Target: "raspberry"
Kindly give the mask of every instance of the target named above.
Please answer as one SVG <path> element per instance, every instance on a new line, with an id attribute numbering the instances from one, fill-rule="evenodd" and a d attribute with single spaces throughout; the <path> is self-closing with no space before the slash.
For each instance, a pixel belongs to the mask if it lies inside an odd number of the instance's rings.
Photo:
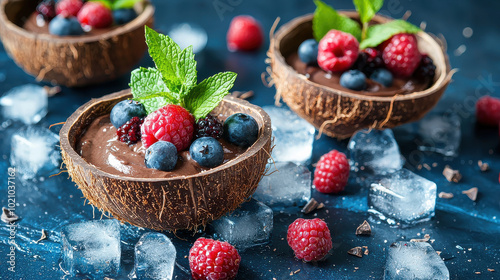
<path id="1" fill-rule="evenodd" d="M 234 279 L 237 274 L 241 258 L 236 249 L 230 244 L 226 242 L 217 241 L 212 239 L 198 238 L 195 242 L 189 253 L 189 263 L 193 279 L 208 279 L 212 280 L 227 279 Z"/>
<path id="2" fill-rule="evenodd" d="M 215 117 L 211 115 L 207 115 L 206 117 L 197 121 L 195 127 L 195 136 L 196 138 L 207 137 L 212 137 L 218 139 L 222 137 L 223 133 L 223 125 L 218 118 Z"/>
<path id="3" fill-rule="evenodd" d="M 36 11 L 41 15 L 42 15 L 45 20 L 48 21 L 52 20 L 56 15 L 56 11 L 55 4 L 54 0 L 44 0 L 36 7 Z"/>
<path id="4" fill-rule="evenodd" d="M 61 14 L 66 17 L 72 16 L 76 17 L 83 5 L 83 2 L 80 0 L 62 0 L 56 3 L 56 13 L 57 15 Z"/>
<path id="5" fill-rule="evenodd" d="M 227 46 L 230 51 L 252 51 L 258 49 L 262 45 L 263 41 L 263 33 L 261 25 L 253 17 L 249 16 L 237 16 L 231 21 L 229 29 L 227 35 Z"/>
<path id="6" fill-rule="evenodd" d="M 332 242 L 329 229 L 326 223 L 322 220 L 318 218 L 312 219 L 305 219 L 299 218 L 289 225 L 287 233 L 287 240 L 289 245 L 293 250 L 297 258 L 307 262 L 314 261 L 318 261 L 324 259 L 332 248 Z"/>
<path id="7" fill-rule="evenodd" d="M 141 138 L 141 125 L 143 124 L 144 118 L 134 117 L 128 121 L 118 129 L 117 130 L 117 135 L 119 140 L 129 145 L 132 144 L 137 143 Z"/>
<path id="8" fill-rule="evenodd" d="M 147 148 L 159 140 L 173 143 L 179 152 L 187 148 L 190 144 L 193 137 L 194 127 L 194 117 L 184 108 L 178 105 L 167 105 L 148 115 L 145 119 L 141 129 L 141 138 L 143 145 Z"/>
<path id="9" fill-rule="evenodd" d="M 318 64 L 323 70 L 335 72 L 338 71 L 344 71 L 350 68 L 355 62 L 358 56 L 359 48 L 359 44 L 355 37 L 350 34 L 335 30 L 331 30 L 323 37 L 319 43 L 318 52 Z"/>
<path id="10" fill-rule="evenodd" d="M 361 51 L 360 51 L 357 59 L 354 65 L 354 68 L 359 70 L 365 74 L 366 76 L 370 76 L 376 69 L 385 67 L 383 61 L 381 52 L 373 48 L 367 48 Z"/>
<path id="11" fill-rule="evenodd" d="M 420 63 L 421 57 L 418 47 L 417 38 L 412 34 L 401 33 L 393 36 L 381 44 L 382 56 L 387 69 L 388 69 L 396 76 L 407 78 L 411 76 Z"/>
<path id="12" fill-rule="evenodd" d="M 337 150 L 333 150 L 328 153 L 322 156 L 318 162 L 314 174 L 314 178 L 313 183 L 317 190 L 323 193 L 337 193 L 343 191 L 347 183 L 349 175 L 349 164 L 345 155 Z"/>
<path id="13" fill-rule="evenodd" d="M 417 78 L 424 79 L 428 79 L 431 81 L 433 81 L 435 74 L 436 67 L 433 62 L 432 58 L 425 54 L 422 54 L 422 57 L 418 67 L 417 68 L 414 73 L 414 74 Z"/>
<path id="14" fill-rule="evenodd" d="M 500 119 L 500 99 L 488 96 L 483 96 L 477 101 L 476 106 L 476 118 L 478 123 L 485 125 L 491 126 L 495 126 L 499 125 Z"/>
<path id="15" fill-rule="evenodd" d="M 99 2 L 86 2 L 83 6 L 79 13 L 77 17 L 79 22 L 84 26 L 89 26 L 95 28 L 105 28 L 111 26 L 113 21 L 112 14 L 111 10 Z"/>

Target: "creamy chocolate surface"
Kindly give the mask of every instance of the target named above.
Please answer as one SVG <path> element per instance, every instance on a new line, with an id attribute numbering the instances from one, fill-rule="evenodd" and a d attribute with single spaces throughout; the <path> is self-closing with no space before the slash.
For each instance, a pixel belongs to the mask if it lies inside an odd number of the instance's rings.
<path id="1" fill-rule="evenodd" d="M 168 172 L 147 168 L 144 163 L 145 149 L 140 141 L 136 144 L 128 145 L 118 140 L 115 127 L 111 124 L 109 115 L 104 115 L 94 120 L 87 129 L 76 146 L 76 151 L 89 163 L 103 171 L 112 174 L 140 178 L 168 178 L 172 177 L 192 175 L 209 169 L 200 166 L 196 161 L 192 160 L 188 150 L 183 151 L 178 154 L 178 161 L 174 170 Z M 219 140 L 224 150 L 224 163 L 225 163 L 237 157 L 246 151 L 246 149 L 234 145 L 220 138 Z"/>

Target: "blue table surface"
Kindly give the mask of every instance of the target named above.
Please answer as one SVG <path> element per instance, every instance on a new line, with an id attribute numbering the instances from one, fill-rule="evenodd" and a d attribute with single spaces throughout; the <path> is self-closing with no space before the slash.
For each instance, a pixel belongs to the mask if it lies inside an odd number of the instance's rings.
<path id="1" fill-rule="evenodd" d="M 374 224 L 372 237 L 359 237 L 354 234 L 356 227 L 369 216 L 366 212 L 366 188 L 361 186 L 352 177 L 345 192 L 340 195 L 324 195 L 312 190 L 315 199 L 326 204 L 326 208 L 309 215 L 300 214 L 298 206 L 275 213 L 272 237 L 268 245 L 253 248 L 241 253 L 242 259 L 238 279 L 382 279 L 387 247 L 394 241 L 421 237 L 428 233 L 434 241 L 432 246 L 450 259 L 445 261 L 452 279 L 500 279 L 500 185 L 498 179 L 500 168 L 500 153 L 497 129 L 480 127 L 475 124 L 474 105 L 479 97 L 485 95 L 500 96 L 500 43 L 498 14 L 500 1 L 435 1 L 387 0 L 381 12 L 398 19 L 408 10 L 412 12 L 409 21 L 418 25 L 425 20 L 428 32 L 443 34 L 447 41 L 448 53 L 452 67 L 459 69 L 433 113 L 455 112 L 462 120 L 462 140 L 460 154 L 454 158 L 445 158 L 437 154 L 419 152 L 412 134 L 396 129 L 395 134 L 407 162 L 405 167 L 437 183 L 438 191 L 452 192 L 456 197 L 448 200 L 438 198 L 436 216 L 430 221 L 406 229 L 392 228 L 385 224 Z M 167 1 L 153 0 L 156 7 L 156 28 L 165 34 L 174 23 L 189 22 L 205 27 L 209 36 L 207 48 L 202 54 L 197 55 L 200 80 L 216 72 L 227 70 L 238 72 L 238 77 L 234 89 L 241 91 L 252 90 L 256 93 L 249 101 L 258 105 L 273 104 L 275 89 L 264 86 L 260 75 L 266 68 L 265 59 L 269 38 L 261 50 L 254 53 L 231 53 L 226 50 L 225 35 L 231 19 L 238 14 L 249 14 L 260 20 L 267 33 L 276 18 L 281 17 L 281 24 L 315 9 L 312 1 L 296 0 L 253 1 L 201 0 Z M 101 217 L 100 213 L 87 204 L 73 182 L 64 175 L 46 179 L 42 182 L 16 182 L 16 212 L 21 217 L 16 234 L 16 273 L 7 271 L 9 229 L 3 222 L 0 226 L 0 279 L 53 279 L 64 278 L 59 268 L 60 252 L 60 228 L 67 224 Z M 334 246 L 333 254 L 325 261 L 317 264 L 308 264 L 296 260 L 286 242 L 286 228 L 296 217 L 317 217 L 326 220 L 332 233 Z M 63 88 L 61 93 L 49 99 L 49 114 L 41 122 L 42 126 L 63 122 L 77 108 L 91 99 L 126 88 L 129 80 L 128 73 L 114 81 L 97 86 L 73 89 Z M 38 82 L 17 67 L 0 45 L 0 94 L 18 85 Z M 175 236 L 168 232 L 178 250 L 175 279 L 190 279 L 187 257 L 189 249 L 196 238 L 203 235 L 180 232 Z M 8 129 L 0 133 L 0 205 L 7 206 L 7 175 L 9 148 Z M 133 246 L 146 230 L 122 224 L 122 238 L 124 275 L 132 265 Z M 346 142 L 323 136 L 314 142 L 312 162 L 331 149 L 346 151 Z M 449 183 L 441 173 L 446 164 L 460 170 L 465 178 L 459 183 Z M 367 245 L 370 253 L 362 258 L 357 258 L 346 253 L 351 247 Z M 475 203 L 460 192 L 472 187 L 479 187 L 479 196 Z M 337 9 L 353 9 L 352 1 L 340 0 L 334 2 Z M 478 159 L 490 163 L 491 171 L 482 173 L 477 166 Z M 43 228 L 49 232 L 49 238 L 36 244 Z M 473 35 L 468 39 L 462 34 L 465 27 L 472 27 Z M 151 59 L 146 55 L 138 65 L 153 66 Z M 418 169 L 425 163 L 435 167 Z"/>

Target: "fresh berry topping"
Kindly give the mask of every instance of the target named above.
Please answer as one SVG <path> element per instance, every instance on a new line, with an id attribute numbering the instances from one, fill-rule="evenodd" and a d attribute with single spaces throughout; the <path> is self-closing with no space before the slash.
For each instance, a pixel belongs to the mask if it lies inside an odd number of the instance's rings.
<path id="1" fill-rule="evenodd" d="M 392 86 L 393 82 L 393 76 L 391 72 L 383 68 L 378 68 L 380 69 L 375 69 L 371 75 L 370 74 L 370 79 L 378 83 L 383 85 L 384 87 L 388 87 Z"/>
<path id="2" fill-rule="evenodd" d="M 352 90 L 359 91 L 364 90 L 366 87 L 366 78 L 365 74 L 358 70 L 350 70 L 343 73 L 340 78 L 340 85 L 344 87 Z"/>
<path id="3" fill-rule="evenodd" d="M 223 126 L 219 119 L 211 115 L 208 115 L 204 118 L 200 119 L 196 122 L 195 129 L 195 136 L 196 138 L 205 137 L 212 137 L 218 139 L 222 137 L 223 133 Z"/>
<path id="4" fill-rule="evenodd" d="M 215 167 L 223 163 L 224 157 L 224 152 L 222 147 L 218 140 L 212 137 L 201 137 L 196 140 L 191 144 L 190 149 L 190 157 L 194 160 L 200 165 L 204 167 Z"/>
<path id="5" fill-rule="evenodd" d="M 224 138 L 228 141 L 238 146 L 245 147 L 249 147 L 257 140 L 259 132 L 259 128 L 257 123 L 254 118 L 246 114 L 242 113 L 236 113 L 227 118 L 223 125 L 224 133 Z"/>
<path id="6" fill-rule="evenodd" d="M 230 244 L 226 242 L 217 241 L 212 239 L 199 238 L 195 242 L 189 253 L 189 264 L 193 279 L 198 280 L 206 279 L 215 280 L 227 280 L 234 279 L 238 272 L 239 265 L 241 261 L 241 258 L 236 249 Z"/>
<path id="7" fill-rule="evenodd" d="M 375 69 L 384 67 L 384 63 L 382 57 L 382 53 L 376 49 L 372 48 L 367 48 L 361 51 L 360 51 L 357 59 L 354 65 L 354 69 L 357 69 L 363 72 L 365 75 L 370 76 Z"/>
<path id="8" fill-rule="evenodd" d="M 431 81 L 434 79 L 436 67 L 433 62 L 432 58 L 425 54 L 422 54 L 422 57 L 419 65 L 415 71 L 414 75 L 418 78 L 424 79 L 427 78 Z"/>
<path id="9" fill-rule="evenodd" d="M 111 10 L 99 2 L 86 2 L 81 9 L 78 14 L 78 19 L 82 25 L 82 26 L 86 26 L 94 28 L 105 28 L 111 26 L 113 19 Z"/>
<path id="10" fill-rule="evenodd" d="M 83 34 L 84 32 L 78 20 L 74 17 L 66 17 L 59 15 L 50 21 L 49 26 L 49 33 L 54 35 L 61 36 L 75 36 Z"/>
<path id="11" fill-rule="evenodd" d="M 36 11 L 41 15 L 42 15 L 45 20 L 48 21 L 52 20 L 56 15 L 55 1 L 53 0 L 44 0 L 36 7 Z"/>
<path id="12" fill-rule="evenodd" d="M 476 106 L 476 114 L 477 122 L 481 124 L 491 126 L 495 126 L 499 125 L 500 119 L 500 99 L 488 96 L 483 96 L 477 101 Z"/>
<path id="13" fill-rule="evenodd" d="M 412 34 L 401 33 L 393 36 L 381 44 L 382 56 L 385 65 L 395 76 L 402 77 L 410 77 L 414 72 L 420 63 L 421 57 L 418 47 L 417 38 Z"/>
<path id="14" fill-rule="evenodd" d="M 260 23 L 250 16 L 237 16 L 231 21 L 229 29 L 227 35 L 227 46 L 230 51 L 252 51 L 258 49 L 262 45 L 263 41 L 263 32 Z"/>
<path id="15" fill-rule="evenodd" d="M 174 169 L 177 163 L 178 156 L 177 152 L 177 148 L 172 143 L 164 141 L 159 141 L 147 148 L 145 156 L 145 164 L 147 168 L 155 169 L 163 171 L 170 171 Z"/>
<path id="16" fill-rule="evenodd" d="M 318 52 L 318 64 L 323 70 L 335 72 L 344 71 L 350 68 L 355 62 L 358 56 L 359 48 L 359 44 L 355 37 L 350 34 L 335 30 L 331 30 L 323 37 L 319 43 Z"/>
<path id="17" fill-rule="evenodd" d="M 318 218 L 312 219 L 305 219 L 299 218 L 289 225 L 287 233 L 287 240 L 289 245 L 293 250 L 297 258 L 308 262 L 321 260 L 326 257 L 328 253 L 332 248 L 332 242 L 329 229 L 326 223 L 322 220 Z"/>
<path id="18" fill-rule="evenodd" d="M 314 39 L 308 39 L 301 43 L 298 50 L 298 55 L 301 61 L 307 64 L 315 64 L 317 63 L 318 51 L 318 42 Z"/>
<path id="19" fill-rule="evenodd" d="M 142 118 L 147 115 L 146 111 L 143 105 L 137 101 L 131 100 L 123 100 L 115 105 L 111 111 L 110 116 L 111 123 L 118 129 L 119 128 L 133 117 L 137 117 Z"/>
<path id="20" fill-rule="evenodd" d="M 344 190 L 348 180 L 349 174 L 349 164 L 345 155 L 337 150 L 333 150 L 328 153 L 322 156 L 318 162 L 314 173 L 314 177 L 313 184 L 317 190 L 323 193 L 338 193 Z"/>
<path id="21" fill-rule="evenodd" d="M 117 130 L 117 135 L 119 140 L 129 145 L 137 143 L 141 138 L 141 126 L 144 120 L 144 119 L 137 117 L 133 117 L 127 122 L 118 129 Z"/>
<path id="22" fill-rule="evenodd" d="M 57 15 L 61 15 L 65 17 L 74 16 L 75 18 L 78 14 L 84 3 L 80 0 L 61 0 L 57 2 L 56 7 L 56 13 Z"/>
<path id="23" fill-rule="evenodd" d="M 113 10 L 112 13 L 114 21 L 117 25 L 121 25 L 127 23 L 131 21 L 137 17 L 137 14 L 134 9 L 115 9 L 117 10 Z"/>
<path id="24" fill-rule="evenodd" d="M 193 137 L 194 127 L 194 118 L 187 110 L 180 106 L 171 104 L 164 106 L 148 115 L 145 119 L 142 128 L 142 137 L 141 139 L 143 144 L 146 148 L 158 141 L 165 141 L 173 143 L 179 152 L 189 147 Z"/>

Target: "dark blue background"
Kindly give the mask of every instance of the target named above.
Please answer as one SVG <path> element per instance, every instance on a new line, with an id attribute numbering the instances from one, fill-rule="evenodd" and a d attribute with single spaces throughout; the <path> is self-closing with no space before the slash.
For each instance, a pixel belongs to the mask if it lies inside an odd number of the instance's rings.
<path id="1" fill-rule="evenodd" d="M 500 1 L 433 1 L 387 0 L 381 12 L 398 19 L 409 9 L 412 13 L 409 21 L 418 25 L 424 20 L 430 33 L 443 34 L 447 41 L 451 66 L 459 70 L 434 112 L 456 112 L 462 120 L 462 142 L 460 155 L 456 158 L 444 158 L 436 154 L 419 152 L 413 139 L 415 135 L 396 129 L 395 133 L 403 154 L 407 159 L 406 167 L 437 183 L 439 191 L 453 192 L 456 196 L 451 200 L 438 199 L 436 217 L 430 221 L 408 229 L 392 228 L 384 224 L 373 224 L 373 235 L 369 237 L 357 237 L 354 233 L 357 226 L 368 217 L 366 213 L 366 190 L 352 179 L 345 192 L 340 196 L 322 195 L 313 190 L 314 197 L 327 205 L 326 209 L 317 211 L 317 217 L 326 219 L 332 233 L 334 245 L 333 255 L 320 264 L 306 264 L 294 259 L 292 251 L 286 244 L 286 228 L 295 218 L 305 216 L 299 213 L 299 208 L 291 208 L 275 215 L 275 224 L 271 242 L 267 245 L 244 251 L 238 279 L 378 279 L 382 277 L 386 249 L 393 241 L 421 237 L 428 232 L 434 240 L 433 247 L 452 259 L 445 261 L 452 279 L 498 279 L 500 255 L 500 186 L 498 180 L 500 165 L 497 129 L 479 127 L 475 124 L 474 105 L 479 97 L 485 95 L 499 96 L 500 78 L 500 41 L 498 13 L 500 9 Z M 239 73 L 234 90 L 253 90 L 255 95 L 250 101 L 258 106 L 274 103 L 274 88 L 266 88 L 261 81 L 261 73 L 266 70 L 265 57 L 269 39 L 258 53 L 228 53 L 225 44 L 225 34 L 232 18 L 240 14 L 250 14 L 260 20 L 267 33 L 276 17 L 281 17 L 281 24 L 315 9 L 311 0 L 199 0 L 165 1 L 156 0 L 156 29 L 166 33 L 171 25 L 181 22 L 197 23 L 205 28 L 209 35 L 208 46 L 202 54 L 197 55 L 200 80 L 219 71 L 230 70 Z M 58 265 L 60 254 L 60 228 L 67 224 L 102 216 L 84 201 L 81 193 L 64 174 L 41 182 L 16 182 L 17 212 L 21 218 L 16 238 L 18 244 L 15 275 L 7 271 L 8 229 L 3 223 L 0 228 L 0 279 L 55 279 L 63 277 Z M 74 89 L 63 88 L 62 93 L 49 99 L 49 114 L 41 123 L 46 126 L 64 121 L 78 107 L 89 100 L 127 87 L 129 75 L 125 75 L 115 81 L 93 87 Z M 15 65 L 0 45 L 0 94 L 15 86 L 37 82 Z M 178 250 L 175 274 L 177 279 L 190 279 L 186 256 L 192 243 L 200 234 L 194 237 L 187 233 L 178 233 L 179 239 L 170 234 Z M 0 205 L 6 206 L 9 144 L 8 136 L 12 129 L 0 131 L 0 152 L 3 157 L 0 163 Z M 132 247 L 145 230 L 123 225 L 122 230 L 123 256 L 126 273 L 130 267 Z M 323 136 L 314 143 L 313 162 L 317 161 L 322 154 L 332 149 L 346 150 L 346 141 L 340 142 Z M 441 174 L 445 163 L 463 172 L 464 178 L 459 184 L 449 183 Z M 360 259 L 346 253 L 349 248 L 368 245 L 371 254 Z M 479 197 L 475 203 L 460 192 L 472 187 L 479 187 Z M 326 1 L 339 9 L 353 9 L 352 1 Z M 482 174 L 477 167 L 478 159 L 488 162 L 493 170 Z M 50 238 L 35 245 L 43 229 L 49 230 Z M 417 168 L 422 163 L 437 163 L 437 167 L 427 170 Z M 465 27 L 473 28 L 473 37 L 465 38 L 462 32 Z M 139 65 L 152 66 L 150 58 L 146 55 Z M 457 57 L 455 50 L 463 44 L 467 50 Z M 228 9 L 219 10 L 215 7 L 221 3 Z M 488 267 L 498 272 L 487 272 Z M 457 249 L 457 244 L 466 250 Z"/>

